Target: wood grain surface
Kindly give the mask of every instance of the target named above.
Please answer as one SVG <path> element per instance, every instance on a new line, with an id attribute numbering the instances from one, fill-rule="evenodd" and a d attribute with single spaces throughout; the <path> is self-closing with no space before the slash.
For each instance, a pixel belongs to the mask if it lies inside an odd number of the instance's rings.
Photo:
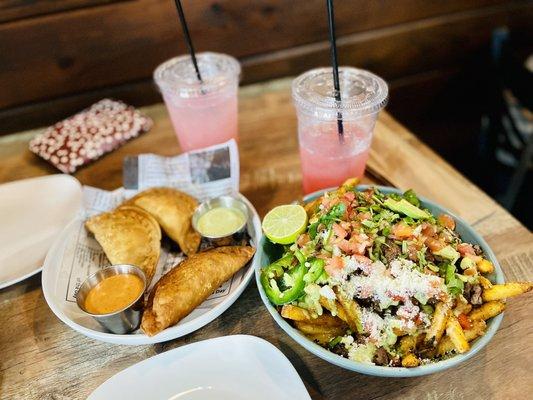
<path id="1" fill-rule="evenodd" d="M 88 7 L 119 1 L 128 1 L 126 0 L 48 0 L 44 1 L 34 0 L 0 0 L 0 23 L 17 20 L 49 14 L 68 11 Z"/>
<path id="2" fill-rule="evenodd" d="M 502 325 L 491 342 L 473 358 L 454 369 L 430 376 L 408 379 L 389 379 L 365 376 L 335 367 L 315 357 L 299 346 L 278 327 L 263 306 L 253 282 L 236 302 L 221 316 L 203 328 L 182 338 L 158 345 L 131 347 L 102 343 L 85 337 L 69 328 L 54 316 L 43 298 L 39 275 L 0 291 L 0 399 L 83 399 L 100 384 L 117 372 L 148 357 L 182 345 L 218 336 L 244 333 L 262 337 L 277 346 L 290 360 L 302 378 L 313 399 L 425 399 L 429 400 L 482 399 L 528 399 L 533 391 L 530 349 L 533 337 L 530 296 L 510 300 Z M 387 114 L 383 112 L 377 124 L 369 164 L 374 177 L 366 177 L 364 181 L 381 183 L 388 181 L 403 189 L 411 188 L 451 209 L 471 223 L 488 241 L 497 255 L 508 279 L 533 279 L 533 235 L 485 194 L 462 176 Z M 297 152 L 296 121 L 290 98 L 288 80 L 245 87 L 241 92 L 240 123 L 241 190 L 263 215 L 273 206 L 291 201 L 301 194 L 301 177 Z M 82 183 L 113 190 L 121 184 L 122 161 L 125 155 L 150 152 L 174 156 L 179 150 L 163 105 L 157 105 L 143 109 L 156 121 L 151 131 L 77 173 L 77 177 Z M 53 173 L 53 169 L 27 151 L 27 142 L 37 131 L 0 138 L 0 182 Z"/>
<path id="3" fill-rule="evenodd" d="M 25 0 L 0 1 L 0 19 L 33 11 L 46 14 L 0 23 L 0 87 L 0 108 L 10 108 L 93 90 L 149 79 L 155 67 L 164 60 L 186 51 L 172 1 L 160 0 L 100 1 L 80 0 L 32 2 L 31 10 L 26 10 L 30 2 Z M 430 64 L 434 68 L 459 59 L 465 64 L 472 49 L 480 50 L 488 45 L 491 29 L 504 24 L 518 34 L 528 35 L 528 23 L 533 13 L 532 3 L 521 0 L 455 0 L 445 1 L 399 0 L 373 1 L 354 0 L 336 2 L 336 22 L 340 55 L 344 62 L 367 67 L 387 78 L 423 70 Z M 243 60 L 245 67 L 244 79 L 251 82 L 292 74 L 327 61 L 327 21 L 324 15 L 324 2 L 320 0 L 264 0 L 260 1 L 238 0 L 196 1 L 183 1 L 197 51 L 216 51 L 230 54 Z"/>

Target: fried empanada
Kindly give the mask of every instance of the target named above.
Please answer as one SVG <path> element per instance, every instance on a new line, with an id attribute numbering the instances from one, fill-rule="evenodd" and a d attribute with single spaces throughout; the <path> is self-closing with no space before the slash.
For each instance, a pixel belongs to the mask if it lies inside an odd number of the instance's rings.
<path id="1" fill-rule="evenodd" d="M 202 252 L 193 255 L 183 261 L 162 277 L 156 284 L 150 294 L 142 319 L 141 327 L 147 335 L 152 336 L 168 327 L 177 323 L 190 313 L 226 281 L 245 265 L 253 256 L 255 249 L 249 246 L 225 246 Z"/>
<path id="2" fill-rule="evenodd" d="M 102 247 L 111 264 L 129 264 L 139 267 L 145 273 L 148 286 L 154 274 L 160 255 L 161 230 L 156 220 L 148 213 L 139 207 L 131 206 L 122 206 L 112 211 L 100 214 L 89 218 L 85 223 L 85 227 L 94 234 L 95 238 Z"/>
<path id="3" fill-rule="evenodd" d="M 157 221 L 165 233 L 180 246 L 181 250 L 187 255 L 196 253 L 202 237 L 193 229 L 191 221 L 193 213 L 198 204 L 197 200 L 190 196 L 178 190 L 170 188 L 152 188 L 139 193 L 124 204 L 132 204 L 143 209 L 151 214 Z"/>

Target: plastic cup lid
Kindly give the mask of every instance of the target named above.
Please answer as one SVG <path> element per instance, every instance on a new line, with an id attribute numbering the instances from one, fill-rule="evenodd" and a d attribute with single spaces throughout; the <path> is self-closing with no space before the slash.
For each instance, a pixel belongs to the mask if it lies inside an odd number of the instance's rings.
<path id="1" fill-rule="evenodd" d="M 157 67 L 153 75 L 155 81 L 162 92 L 174 94 L 180 97 L 186 98 L 190 98 L 217 92 L 231 83 L 238 82 L 241 69 L 239 62 L 234 58 L 224 54 L 208 52 L 196 54 L 196 57 L 203 82 L 199 82 L 190 55 L 182 55 L 168 60 Z"/>
<path id="2" fill-rule="evenodd" d="M 292 91 L 293 99 L 299 111 L 323 119 L 336 119 L 341 111 L 343 119 L 352 119 L 379 112 L 388 102 L 388 86 L 384 80 L 371 72 L 351 67 L 339 67 L 339 77 L 341 100 L 340 102 L 335 99 L 335 92 L 333 82 L 332 68 L 319 68 L 308 71 L 295 79 L 292 84 Z"/>

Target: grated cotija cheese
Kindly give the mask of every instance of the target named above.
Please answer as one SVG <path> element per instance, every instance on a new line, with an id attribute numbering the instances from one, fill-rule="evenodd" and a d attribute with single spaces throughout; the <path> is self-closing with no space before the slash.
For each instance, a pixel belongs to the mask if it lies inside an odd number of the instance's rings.
<path id="1" fill-rule="evenodd" d="M 425 274 L 416 269 L 416 264 L 409 260 L 403 259 L 396 259 L 391 262 L 389 269 L 380 261 L 376 261 L 369 265 L 357 262 L 351 262 L 345 263 L 345 273 L 335 282 L 340 285 L 347 295 L 354 298 L 371 299 L 377 302 L 382 310 L 392 305 L 397 305 L 401 302 L 406 303 L 412 296 L 424 303 L 430 298 L 440 299 L 447 296 L 447 289 L 443 278 L 435 275 Z M 349 275 L 354 268 L 363 270 L 363 275 Z"/>

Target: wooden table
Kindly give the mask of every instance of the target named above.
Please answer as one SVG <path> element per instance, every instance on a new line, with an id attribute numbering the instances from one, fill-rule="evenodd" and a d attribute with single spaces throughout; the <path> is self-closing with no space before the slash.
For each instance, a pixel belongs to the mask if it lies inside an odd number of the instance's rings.
<path id="1" fill-rule="evenodd" d="M 322 361 L 299 346 L 275 324 L 260 300 L 255 283 L 251 283 L 240 298 L 221 316 L 203 328 L 182 338 L 162 344 L 132 347 L 102 343 L 85 337 L 69 328 L 55 317 L 43 298 L 39 275 L 0 291 L 0 399 L 81 399 L 118 371 L 158 353 L 186 344 L 219 336 L 243 333 L 262 337 L 280 348 L 296 368 L 312 397 L 318 399 L 524 399 L 533 392 L 530 349 L 533 344 L 533 327 L 527 306 L 531 295 L 510 300 L 503 323 L 491 343 L 477 355 L 457 368 L 435 375 L 409 379 L 388 379 L 366 376 L 344 370 Z M 377 125 L 369 163 L 370 174 L 364 181 L 415 189 L 419 194 L 435 200 L 467 220 L 482 234 L 495 251 L 508 279 L 533 280 L 533 234 L 479 189 L 462 176 L 387 114 L 383 112 Z M 241 190 L 263 215 L 273 206 L 289 202 L 301 194 L 301 177 L 297 152 L 296 121 L 290 97 L 288 79 L 243 88 L 241 92 L 240 121 Z M 150 132 L 74 175 L 83 183 L 105 189 L 113 189 L 121 185 L 122 159 L 127 155 L 150 152 L 174 156 L 179 150 L 163 105 L 154 105 L 143 110 L 155 120 L 155 126 Z M 27 141 L 38 131 L 34 131 L 0 138 L 0 183 L 57 172 L 27 151 Z"/>

